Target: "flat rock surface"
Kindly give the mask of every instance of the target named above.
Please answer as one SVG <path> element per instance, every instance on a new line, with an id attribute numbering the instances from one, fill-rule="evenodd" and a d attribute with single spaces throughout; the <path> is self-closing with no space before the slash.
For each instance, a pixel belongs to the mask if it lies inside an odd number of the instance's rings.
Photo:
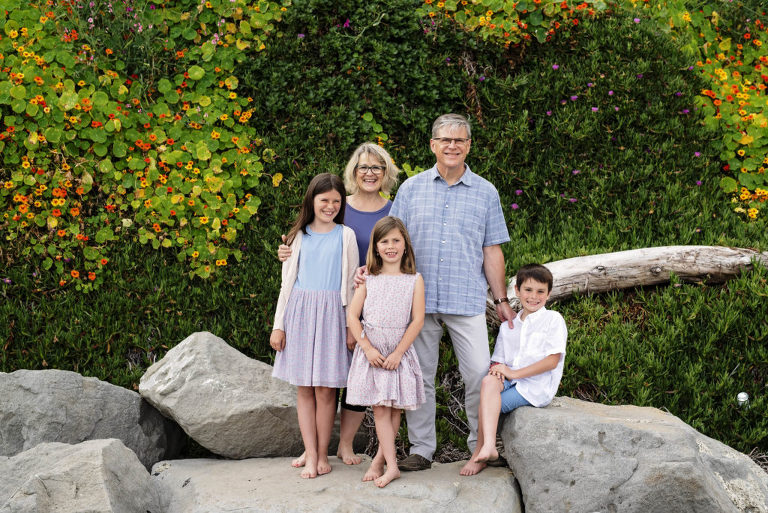
<path id="1" fill-rule="evenodd" d="M 166 513 L 277 512 L 376 512 L 397 513 L 430 511 L 439 512 L 484 513 L 500 511 L 515 513 L 521 512 L 521 501 L 516 480 L 508 468 L 488 468 L 476 476 L 466 477 L 459 476 L 459 470 L 464 463 L 436 464 L 429 470 L 418 472 L 403 472 L 401 478 L 380 489 L 370 482 L 363 483 L 361 479 L 370 462 L 370 458 L 365 458 L 362 464 L 354 466 L 345 465 L 335 457 L 330 460 L 333 469 L 331 473 L 314 479 L 301 479 L 298 470 L 290 466 L 291 458 L 260 458 L 235 461 L 206 459 L 178 460 L 159 462 L 153 467 L 152 479 L 166 502 Z"/>

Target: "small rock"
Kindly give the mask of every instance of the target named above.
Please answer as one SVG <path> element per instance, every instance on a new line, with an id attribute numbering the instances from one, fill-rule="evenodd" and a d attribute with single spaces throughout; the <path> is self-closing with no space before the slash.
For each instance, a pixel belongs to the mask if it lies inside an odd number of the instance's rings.
<path id="1" fill-rule="evenodd" d="M 147 469 L 159 460 L 172 458 L 178 455 L 184 441 L 184 435 L 177 425 L 166 418 L 134 392 L 91 377 L 84 377 L 74 372 L 58 370 L 20 370 L 10 373 L 0 373 L 0 455 L 11 456 L 45 442 L 78 443 L 87 440 L 111 438 L 118 438 L 129 448 L 134 451 Z"/>
<path id="2" fill-rule="evenodd" d="M 158 495 L 150 480 L 150 475 L 133 452 L 116 439 L 86 441 L 75 445 L 59 443 L 43 443 L 12 457 L 0 457 L 0 513 L 67 513 L 71 512 L 106 513 L 158 513 L 160 502 Z"/>

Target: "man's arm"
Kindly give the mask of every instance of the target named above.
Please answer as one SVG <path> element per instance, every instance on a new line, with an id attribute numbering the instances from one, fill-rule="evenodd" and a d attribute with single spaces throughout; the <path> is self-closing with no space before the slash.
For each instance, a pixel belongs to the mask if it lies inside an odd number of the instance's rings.
<path id="1" fill-rule="evenodd" d="M 506 297 L 507 293 L 504 257 L 500 245 L 483 246 L 483 269 L 494 299 L 499 298 Z M 496 310 L 499 317 L 502 322 L 507 321 L 511 329 L 513 326 L 513 320 L 516 315 L 507 301 L 496 305 Z"/>

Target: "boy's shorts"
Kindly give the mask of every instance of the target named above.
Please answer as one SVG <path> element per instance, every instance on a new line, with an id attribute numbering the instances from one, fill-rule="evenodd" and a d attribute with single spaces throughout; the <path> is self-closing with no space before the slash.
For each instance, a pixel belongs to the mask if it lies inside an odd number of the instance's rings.
<path id="1" fill-rule="evenodd" d="M 505 379 L 504 382 L 504 388 L 501 393 L 501 413 L 508 413 L 522 406 L 532 406 L 517 390 L 515 384 Z"/>

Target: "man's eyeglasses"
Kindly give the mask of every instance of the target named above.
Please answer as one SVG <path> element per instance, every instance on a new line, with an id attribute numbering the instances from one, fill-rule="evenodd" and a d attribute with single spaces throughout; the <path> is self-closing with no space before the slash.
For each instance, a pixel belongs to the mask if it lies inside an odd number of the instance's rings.
<path id="1" fill-rule="evenodd" d="M 458 146 L 463 146 L 467 144 L 470 140 L 469 138 L 459 138 L 437 137 L 432 139 L 437 142 L 443 146 L 450 146 L 453 142 Z"/>
<path id="2" fill-rule="evenodd" d="M 385 168 L 382 166 L 373 166 L 359 165 L 355 167 L 359 175 L 365 175 L 370 172 L 374 175 L 378 176 L 382 174 Z"/>

